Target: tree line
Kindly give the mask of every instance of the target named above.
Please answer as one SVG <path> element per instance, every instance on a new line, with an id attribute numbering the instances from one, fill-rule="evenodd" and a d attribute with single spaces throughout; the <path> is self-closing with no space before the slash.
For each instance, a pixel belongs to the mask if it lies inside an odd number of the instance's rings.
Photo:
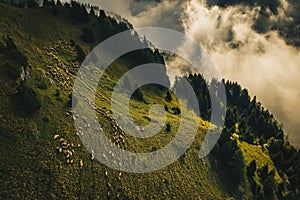
<path id="1" fill-rule="evenodd" d="M 199 102 L 187 102 L 191 109 L 195 107 L 195 103 L 198 103 L 201 112 L 200 116 L 208 120 L 211 112 L 211 103 L 208 88 L 219 87 L 220 84 L 224 84 L 227 98 L 227 109 L 225 123 L 221 136 L 212 152 L 213 159 L 216 159 L 223 167 L 237 185 L 241 184 L 245 178 L 245 174 L 251 184 L 252 192 L 257 199 L 299 199 L 300 195 L 299 191 L 300 187 L 300 152 L 290 144 L 285 137 L 282 129 L 282 125 L 276 120 L 274 116 L 257 101 L 256 96 L 251 99 L 247 89 L 244 89 L 236 82 L 221 80 L 222 81 L 213 80 L 209 82 L 203 79 L 200 74 L 189 74 L 184 77 L 176 79 L 174 87 L 179 87 L 185 77 L 192 85 Z M 283 181 L 280 185 L 274 183 L 274 171 L 268 172 L 268 165 L 258 169 L 255 163 L 251 163 L 249 167 L 245 168 L 242 154 L 236 140 L 232 138 L 234 133 L 238 134 L 238 139 L 254 145 L 259 145 L 266 147 L 277 170 Z M 260 180 L 260 184 L 254 183 L 253 178 L 254 171 L 258 174 Z M 186 94 L 188 100 L 190 94 Z"/>

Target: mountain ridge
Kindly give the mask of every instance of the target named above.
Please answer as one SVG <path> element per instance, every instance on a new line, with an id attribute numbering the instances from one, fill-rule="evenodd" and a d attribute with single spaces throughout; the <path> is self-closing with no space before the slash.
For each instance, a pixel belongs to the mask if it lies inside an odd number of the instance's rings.
<path id="1" fill-rule="evenodd" d="M 128 29 L 126 24 L 118 22 L 101 11 L 99 16 L 90 15 L 80 4 L 73 2 L 71 7 L 59 5 L 50 7 L 21 9 L 0 3 L 0 12 L 4 14 L 0 21 L 0 62 L 1 101 L 0 124 L 1 149 L 0 180 L 1 196 L 5 199 L 15 198 L 62 199 L 101 199 L 105 198 L 118 199 L 183 199 L 225 199 L 230 197 L 252 199 L 270 199 L 268 195 L 273 195 L 274 199 L 297 199 L 298 179 L 290 168 L 297 165 L 299 153 L 284 141 L 283 132 L 279 130 L 271 114 L 265 111 L 253 97 L 251 101 L 247 92 L 236 83 L 226 82 L 230 107 L 226 121 L 226 127 L 216 147 L 208 158 L 199 159 L 198 155 L 200 146 L 208 126 L 209 102 L 205 85 L 211 86 L 198 75 L 190 75 L 186 77 L 194 87 L 199 99 L 205 99 L 206 104 L 199 103 L 206 115 L 199 119 L 199 131 L 192 146 L 179 160 L 167 167 L 153 173 L 141 174 L 123 173 L 109 168 L 97 162 L 81 143 L 73 124 L 70 102 L 73 81 L 79 66 L 88 53 L 95 45 L 111 35 Z M 110 113 L 105 111 L 110 108 L 109 98 L 116 80 L 131 67 L 144 62 L 162 62 L 162 57 L 149 49 L 125 55 L 113 63 L 105 74 L 106 78 L 100 80 L 99 96 L 97 102 L 99 119 L 112 140 L 123 140 L 121 147 L 134 151 L 150 151 L 160 148 L 174 136 L 179 117 L 172 109 L 179 106 L 176 97 L 172 94 L 172 101 L 166 100 L 167 90 L 141 88 L 142 100 L 133 100 L 131 113 L 137 124 L 148 124 L 148 107 L 157 103 L 165 105 L 168 110 L 169 127 L 159 133 L 157 137 L 145 142 L 126 136 L 116 125 Z M 222 173 L 222 168 L 236 173 L 240 172 L 240 177 L 233 181 L 230 174 Z M 276 130 L 269 131 L 269 136 L 260 138 L 266 134 L 254 127 L 270 127 Z M 284 161 L 291 154 L 295 155 L 290 165 L 282 166 L 281 156 Z M 253 116 L 263 122 L 265 126 L 258 126 L 256 121 L 249 125 Z M 251 144 L 260 150 L 249 153 Z M 259 157 L 254 170 L 252 165 L 255 156 Z M 249 114 L 243 110 L 254 111 L 258 114 Z M 264 144 L 270 145 L 267 150 L 263 149 Z M 265 187 L 270 183 L 275 184 L 271 188 Z M 229 152 L 226 156 L 219 152 Z M 222 156 L 230 158 L 222 160 Z M 266 163 L 259 161 L 267 159 Z M 138 61 L 132 57 L 139 57 Z"/>

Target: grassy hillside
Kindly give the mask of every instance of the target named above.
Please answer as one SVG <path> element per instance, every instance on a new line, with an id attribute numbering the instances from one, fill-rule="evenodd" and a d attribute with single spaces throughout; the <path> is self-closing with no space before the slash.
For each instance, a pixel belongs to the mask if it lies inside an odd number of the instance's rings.
<path id="1" fill-rule="evenodd" d="M 41 104 L 41 108 L 33 114 L 28 115 L 16 100 L 17 91 L 21 81 L 19 77 L 15 79 L 8 74 L 5 64 L 18 65 L 14 60 L 9 58 L 5 52 L 1 54 L 0 64 L 1 100 L 0 122 L 1 132 L 0 196 L 4 199 L 51 199 L 55 198 L 60 199 L 103 199 L 108 198 L 117 199 L 169 199 L 173 198 L 208 199 L 222 199 L 228 196 L 218 181 L 216 174 L 211 171 L 209 162 L 198 158 L 198 147 L 206 128 L 201 126 L 197 140 L 184 159 L 176 162 L 166 168 L 153 173 L 141 174 L 123 173 L 109 168 L 92 159 L 90 154 L 85 149 L 75 131 L 69 105 L 69 96 L 79 63 L 74 43 L 80 46 L 86 54 L 96 43 L 86 43 L 80 38 L 82 27 L 92 27 L 97 21 L 96 17 L 91 16 L 88 23 L 74 23 L 71 19 L 67 10 L 55 17 L 49 9 L 23 9 L 0 4 L 0 32 L 1 44 L 5 46 L 3 37 L 7 35 L 12 38 L 19 51 L 28 58 L 28 70 L 30 77 L 25 81 L 26 85 L 34 90 Z M 114 73 L 107 73 L 107 79 L 102 81 L 99 93 L 99 120 L 109 135 L 114 133 L 113 122 L 103 107 L 109 108 L 110 104 L 109 99 L 115 79 L 126 71 L 129 60 L 119 59 L 110 68 Z M 157 149 L 173 137 L 179 117 L 169 113 L 169 119 L 172 126 L 172 133 L 161 133 L 156 137 L 148 141 L 144 146 L 142 141 L 134 140 L 128 140 L 128 148 L 137 151 L 149 151 L 154 145 Z M 148 104 L 133 100 L 131 106 L 137 108 L 132 113 L 137 123 L 146 123 L 147 110 Z M 150 104 L 157 103 L 166 104 L 170 107 L 176 107 L 179 102 L 165 102 L 163 94 L 150 92 L 144 94 L 145 98 Z M 65 152 L 60 153 L 63 143 L 69 144 Z M 22 66 L 15 66 L 20 70 Z"/>
<path id="2" fill-rule="evenodd" d="M 198 158 L 200 146 L 209 125 L 207 121 L 200 118 L 190 111 L 190 120 L 198 121 L 199 130 L 194 142 L 187 152 L 177 161 L 165 168 L 151 173 L 139 174 L 123 173 L 105 166 L 94 159 L 83 146 L 75 129 L 70 104 L 70 96 L 75 77 L 83 57 L 97 44 L 112 33 L 126 29 L 122 23 L 118 23 L 113 19 L 102 14 L 98 17 L 91 15 L 84 21 L 73 20 L 70 8 L 57 7 L 55 12 L 49 8 L 32 8 L 24 9 L 0 4 L 0 93 L 0 162 L 0 198 L 5 199 L 161 199 L 226 199 L 232 196 L 238 199 L 242 196 L 251 200 L 252 196 L 249 181 L 245 178 L 241 185 L 242 189 L 235 187 L 230 177 L 221 174 L 218 163 L 213 162 L 207 158 L 203 159 Z M 134 138 L 124 134 L 116 124 L 109 111 L 111 94 L 116 81 L 130 68 L 140 63 L 131 55 L 127 55 L 114 62 L 109 68 L 99 83 L 96 101 L 99 122 L 109 137 L 113 140 L 115 136 L 123 136 L 122 148 L 136 152 L 147 152 L 163 147 L 173 138 L 180 122 L 180 116 L 170 110 L 167 115 L 171 130 L 164 129 L 152 138 L 143 140 Z M 137 124 L 146 125 L 149 121 L 149 107 L 155 104 L 160 104 L 169 108 L 179 108 L 179 103 L 173 94 L 170 102 L 165 99 L 167 90 L 159 89 L 153 86 L 141 88 L 144 100 L 140 101 L 132 99 L 130 106 L 131 115 Z M 258 168 L 268 164 L 270 170 L 276 168 L 268 153 L 257 146 L 252 145 L 238 139 L 238 147 L 241 151 L 245 162 L 244 169 L 248 167 L 252 161 L 256 159 Z M 82 37 L 83 29 L 92 30 L 95 37 L 93 41 L 88 41 Z M 147 61 L 156 61 L 153 51 L 150 55 L 142 51 L 139 55 Z M 275 175 L 276 181 L 281 182 L 281 178 L 276 170 Z M 111 30 L 107 29 L 106 24 L 110 24 Z M 240 194 L 243 189 L 244 193 Z"/>
<path id="3" fill-rule="evenodd" d="M 258 145 L 252 145 L 245 142 L 240 142 L 239 145 L 242 150 L 244 157 L 246 166 L 249 166 L 251 162 L 255 160 L 258 168 L 261 168 L 266 165 L 271 166 L 269 167 L 269 171 L 270 171 L 274 169 L 276 171 L 275 174 L 275 179 L 277 183 L 281 183 L 282 181 L 282 180 L 277 171 L 272 160 L 271 160 L 270 156 L 267 151 L 267 149 L 264 149 L 262 146 Z M 257 178 L 259 177 L 254 177 Z"/>

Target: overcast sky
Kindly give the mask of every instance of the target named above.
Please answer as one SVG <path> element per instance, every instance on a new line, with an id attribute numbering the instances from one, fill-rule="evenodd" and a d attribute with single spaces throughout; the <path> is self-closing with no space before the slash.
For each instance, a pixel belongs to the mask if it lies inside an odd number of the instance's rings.
<path id="1" fill-rule="evenodd" d="M 259 34 L 252 30 L 253 20 L 257 15 L 258 11 L 241 6 L 236 6 L 223 9 L 217 7 L 207 8 L 201 0 L 163 0 L 159 3 L 152 1 L 143 1 L 137 2 L 133 0 L 80 0 L 83 2 L 97 5 L 101 8 L 107 10 L 112 11 L 128 19 L 135 27 L 156 26 L 174 29 L 185 33 L 192 37 L 202 45 L 206 49 L 217 66 L 222 76 L 226 79 L 237 81 L 244 87 L 249 89 L 251 96 L 256 95 L 259 101 L 276 116 L 283 126 L 292 143 L 300 147 L 300 125 L 298 125 L 300 109 L 299 93 L 300 85 L 300 52 L 296 48 L 286 45 L 283 39 L 279 37 L 277 32 L 268 32 L 264 34 Z M 274 17 L 275 21 L 284 18 L 283 14 L 285 10 L 292 8 L 284 1 L 283 5 L 279 10 L 278 19 Z M 229 36 L 233 37 L 232 42 L 240 45 L 239 49 L 231 49 L 227 41 Z"/>

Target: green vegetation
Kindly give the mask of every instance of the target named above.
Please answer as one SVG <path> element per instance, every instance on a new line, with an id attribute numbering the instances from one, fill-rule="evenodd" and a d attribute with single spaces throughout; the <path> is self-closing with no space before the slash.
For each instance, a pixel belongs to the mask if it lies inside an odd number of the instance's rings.
<path id="1" fill-rule="evenodd" d="M 229 196 L 223 188 L 216 175 L 211 169 L 208 159 L 199 160 L 197 147 L 200 145 L 208 124 L 203 122 L 207 126 L 200 126 L 199 133 L 192 148 L 185 155 L 182 159 L 163 169 L 152 173 L 142 174 L 123 173 L 109 168 L 93 159 L 82 144 L 73 125 L 70 100 L 73 82 L 80 64 L 91 49 L 95 45 L 111 35 L 127 29 L 127 25 L 108 17 L 102 10 L 99 17 L 88 14 L 77 7 L 76 11 L 88 16 L 84 23 L 84 27 L 94 31 L 95 43 L 87 42 L 82 39 L 82 20 L 76 21 L 74 12 L 72 7 L 65 7 L 49 5 L 42 8 L 30 8 L 24 9 L 0 4 L 0 86 L 1 97 L 0 104 L 0 161 L 0 195 L 1 199 L 67 199 L 165 199 L 172 198 L 183 199 L 187 197 L 207 199 L 223 199 Z M 98 118 L 108 136 L 113 140 L 115 134 L 122 135 L 120 128 L 115 129 L 116 125 L 107 111 L 110 107 L 110 96 L 115 83 L 129 68 L 143 63 L 154 62 L 162 63 L 163 59 L 157 50 L 146 49 L 123 56 L 111 65 L 100 81 L 97 96 Z M 149 123 L 149 108 L 155 104 L 166 105 L 171 108 L 180 107 L 178 102 L 174 96 L 171 103 L 164 100 L 166 89 L 155 86 L 146 86 L 139 89 L 138 98 L 131 101 L 131 113 L 137 124 L 142 125 Z M 166 127 L 154 137 L 146 140 L 141 140 L 125 135 L 121 147 L 132 151 L 147 152 L 163 147 L 174 137 L 180 121 L 180 115 L 174 115 L 172 111 L 168 111 L 168 122 L 172 127 L 170 132 L 166 135 Z M 16 56 L 12 57 L 6 46 L 26 58 L 27 62 L 17 60 Z M 26 80 L 21 78 L 22 70 L 27 72 Z M 13 43 L 6 41 L 7 35 L 12 39 Z M 12 69 L 13 75 L 7 72 L 8 67 Z M 53 15 L 54 8 L 57 14 Z M 160 74 L 166 77 L 165 73 Z"/>
<path id="2" fill-rule="evenodd" d="M 167 91 L 167 93 L 165 99 L 167 102 L 171 102 L 172 101 L 172 97 L 170 91 Z"/>
<path id="3" fill-rule="evenodd" d="M 187 76 L 197 95 L 201 112 L 197 117 L 193 111 L 196 102 L 187 101 L 182 109 L 175 95 L 165 88 L 155 85 L 147 85 L 137 89 L 130 103 L 130 113 L 136 124 L 142 126 L 146 125 L 152 120 L 160 121 L 160 118 L 150 119 L 149 108 L 156 104 L 162 105 L 167 113 L 167 123 L 156 136 L 145 139 L 139 139 L 123 133 L 112 117 L 110 110 L 110 99 L 115 84 L 128 70 L 135 66 L 150 62 L 164 64 L 164 60 L 157 49 L 148 48 L 131 52 L 121 57 L 111 64 L 100 80 L 96 96 L 97 114 L 99 122 L 109 138 L 121 148 L 134 152 L 150 152 L 161 148 L 170 142 L 175 135 L 180 123 L 181 114 L 188 109 L 190 125 L 198 121 L 199 130 L 193 143 L 186 153 L 177 161 L 167 167 L 154 172 L 143 174 L 135 174 L 119 172 L 97 162 L 81 143 L 73 124 L 71 105 L 72 88 L 79 66 L 91 49 L 98 43 L 110 36 L 130 28 L 125 22 L 118 22 L 105 14 L 104 10 L 99 10 L 100 15 L 96 16 L 94 11 L 89 14 L 84 6 L 73 1 L 62 6 L 61 2 L 49 2 L 41 8 L 32 8 L 24 9 L 0 4 L 0 79 L 0 144 L 1 148 L 0 155 L 0 198 L 5 199 L 74 199 L 223 199 L 232 197 L 238 199 L 299 199 L 299 152 L 285 141 L 283 132 L 274 117 L 257 102 L 256 98 L 250 99 L 247 90 L 241 88 L 237 83 L 225 82 L 229 108 L 224 129 L 221 137 L 209 158 L 200 159 L 198 154 L 205 134 L 209 126 L 210 102 L 208 87 L 218 87 L 219 82 L 215 80 L 208 83 L 199 74 Z M 131 36 L 137 44 L 147 42 L 140 39 L 136 32 Z M 133 87 L 131 81 L 123 81 L 127 88 Z M 166 72 L 162 71 L 160 75 L 167 81 Z M 180 88 L 180 77 L 174 84 Z M 189 93 L 185 98 L 189 99 Z"/>
<path id="4" fill-rule="evenodd" d="M 93 31 L 87 28 L 83 28 L 82 31 L 81 35 L 81 39 L 85 42 L 90 43 L 94 43 L 95 41 L 95 37 Z"/>
<path id="5" fill-rule="evenodd" d="M 166 125 L 166 132 L 168 132 L 166 133 L 171 132 L 171 125 L 172 124 L 168 123 Z"/>
<path id="6" fill-rule="evenodd" d="M 260 103 L 256 101 L 256 96 L 251 100 L 247 90 L 242 88 L 236 83 L 222 80 L 225 86 L 228 106 L 224 129 L 220 138 L 211 155 L 211 160 L 215 160 L 226 170 L 221 175 L 226 180 L 234 180 L 236 188 L 241 185 L 245 190 L 247 182 L 251 184 L 253 197 L 260 199 L 299 199 L 299 170 L 297 166 L 300 162 L 300 152 L 288 143 L 284 138 L 284 134 L 279 124 L 274 117 L 268 110 L 264 109 Z M 207 89 L 202 89 L 201 85 L 207 84 L 200 75 L 191 75 L 185 77 L 192 83 L 198 99 L 204 99 L 209 97 Z M 246 179 L 247 170 L 250 164 L 255 159 L 259 173 L 257 173 L 254 179 L 248 176 L 249 180 Z M 210 110 L 210 106 L 204 101 L 199 101 L 199 107 L 204 108 L 204 117 Z M 216 89 L 220 83 L 213 79 L 207 86 Z M 262 186 L 258 189 L 256 184 Z M 189 102 L 192 107 L 194 102 Z M 180 78 L 177 82 L 180 86 Z M 270 188 L 266 185 L 271 184 Z M 243 191 L 247 194 L 247 190 Z"/>
<path id="7" fill-rule="evenodd" d="M 29 114 L 33 114 L 41 108 L 41 103 L 38 98 L 36 93 L 33 89 L 22 83 L 17 90 L 17 95 L 16 97 L 19 102 L 18 102 L 22 110 Z"/>

